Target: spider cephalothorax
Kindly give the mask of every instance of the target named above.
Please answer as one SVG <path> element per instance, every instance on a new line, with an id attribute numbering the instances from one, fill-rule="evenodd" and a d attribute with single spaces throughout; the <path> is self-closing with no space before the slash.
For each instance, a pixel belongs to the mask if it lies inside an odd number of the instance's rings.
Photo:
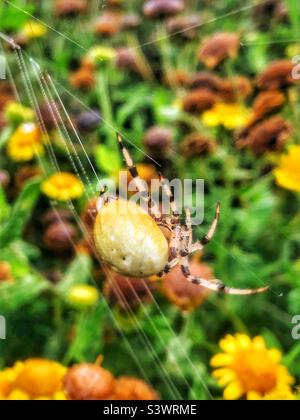
<path id="1" fill-rule="evenodd" d="M 219 280 L 208 280 L 192 276 L 189 265 L 189 255 L 202 249 L 213 238 L 218 224 L 220 212 L 220 204 L 217 205 L 215 217 L 209 231 L 201 240 L 193 242 L 191 216 L 190 211 L 186 210 L 186 224 L 181 224 L 173 192 L 166 181 L 160 175 L 160 182 L 171 203 L 171 215 L 162 215 L 157 204 L 152 199 L 146 190 L 145 185 L 140 177 L 131 157 L 119 134 L 118 141 L 130 173 L 142 198 L 147 204 L 148 212 L 135 203 L 109 196 L 104 198 L 105 188 L 100 194 L 97 207 L 98 212 L 95 223 L 94 232 L 95 245 L 101 260 L 123 275 L 134 277 L 145 277 L 169 272 L 173 267 L 179 264 L 184 275 L 190 282 L 220 293 L 240 295 L 248 295 L 260 293 L 266 291 L 268 287 L 256 289 L 239 289 L 227 287 Z M 162 230 L 167 230 L 170 234 L 167 240 Z"/>

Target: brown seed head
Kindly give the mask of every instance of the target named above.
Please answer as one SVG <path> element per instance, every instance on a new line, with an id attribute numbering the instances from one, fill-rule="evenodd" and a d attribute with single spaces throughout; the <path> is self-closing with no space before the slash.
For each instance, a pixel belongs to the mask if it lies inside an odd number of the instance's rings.
<path id="1" fill-rule="evenodd" d="M 185 3 L 184 0 L 146 0 L 143 11 L 146 17 L 154 19 L 159 18 L 164 18 L 170 16 L 175 15 L 183 11 L 185 7 Z"/>
<path id="2" fill-rule="evenodd" d="M 199 52 L 199 59 L 209 68 L 215 68 L 219 64 L 226 58 L 234 58 L 237 56 L 240 45 L 240 40 L 238 35 L 234 33 L 226 32 L 215 33 L 212 37 L 206 39 L 203 43 L 201 48 Z"/>
<path id="3" fill-rule="evenodd" d="M 56 0 L 54 7 L 54 12 L 56 16 L 63 17 L 72 17 L 85 12 L 87 9 L 88 5 L 88 1 L 86 0 Z"/>
<path id="4" fill-rule="evenodd" d="M 99 366 L 93 364 L 89 364 L 76 365 L 69 369 L 64 379 L 64 389 L 68 396 L 72 400 L 104 400 L 109 398 L 113 393 L 115 382 L 113 375 L 107 370 Z"/>
<path id="5" fill-rule="evenodd" d="M 77 232 L 74 226 L 70 223 L 63 221 L 59 221 L 50 225 L 46 230 L 43 237 L 43 241 L 45 246 L 50 250 L 57 253 L 64 253 L 69 251 L 72 252 L 73 250 L 73 244 L 77 237 Z"/>
<path id="6" fill-rule="evenodd" d="M 198 114 L 203 112 L 213 107 L 216 102 L 218 98 L 216 94 L 212 93 L 209 89 L 198 89 L 189 92 L 183 99 L 183 108 L 185 112 Z"/>
<path id="7" fill-rule="evenodd" d="M 180 267 L 176 266 L 171 272 L 163 276 L 162 283 L 162 291 L 169 301 L 170 301 L 184 311 L 191 311 L 200 306 L 208 295 L 209 291 L 201 286 L 190 283 L 183 275 Z M 194 260 L 190 262 L 190 266 L 192 275 L 200 277 L 209 280 L 215 279 L 211 270 L 207 265 L 205 265 Z"/>
<path id="8" fill-rule="evenodd" d="M 151 156 L 158 157 L 162 157 L 168 154 L 173 143 L 173 138 L 174 138 L 172 130 L 166 127 L 159 126 L 155 126 L 147 130 L 144 137 L 144 144 L 147 150 Z"/>
<path id="9" fill-rule="evenodd" d="M 128 377 L 124 376 L 117 379 L 114 393 L 112 398 L 115 400 L 158 400 L 159 398 L 157 393 L 147 384 L 143 381 L 139 379 L 132 377 Z"/>
<path id="10" fill-rule="evenodd" d="M 291 134 L 292 130 L 290 123 L 285 120 L 280 116 L 275 116 L 248 128 L 238 135 L 237 144 L 238 148 L 249 148 L 257 155 L 261 155 L 267 152 L 281 152 Z"/>
<path id="11" fill-rule="evenodd" d="M 205 156 L 213 152 L 216 148 L 216 142 L 212 139 L 198 133 L 192 133 L 185 137 L 180 147 L 182 154 L 187 158 L 199 156 Z"/>
<path id="12" fill-rule="evenodd" d="M 295 66 L 291 61 L 285 60 L 277 60 L 270 64 L 257 78 L 257 85 L 260 89 L 269 90 L 285 88 L 300 81 L 295 78 L 294 79 L 292 74 Z"/>
<path id="13" fill-rule="evenodd" d="M 112 306 L 117 306 L 121 309 L 127 311 L 130 309 L 134 309 L 138 307 L 143 303 L 147 303 L 152 301 L 152 295 L 153 287 L 152 283 L 147 280 L 143 279 L 135 278 L 130 278 L 114 272 L 109 270 L 105 281 L 104 286 L 103 292 L 106 297 Z"/>

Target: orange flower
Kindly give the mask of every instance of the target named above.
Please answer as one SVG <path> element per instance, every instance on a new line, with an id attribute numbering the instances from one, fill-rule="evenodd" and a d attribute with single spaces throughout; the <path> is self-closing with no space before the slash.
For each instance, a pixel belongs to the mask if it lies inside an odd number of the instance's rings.
<path id="1" fill-rule="evenodd" d="M 63 378 L 66 372 L 66 368 L 56 362 L 45 359 L 29 359 L 23 362 L 18 362 L 11 368 L 3 370 L 0 374 L 0 399 L 14 400 L 19 399 L 27 400 L 42 399 L 66 399 L 62 390 L 62 384 Z"/>

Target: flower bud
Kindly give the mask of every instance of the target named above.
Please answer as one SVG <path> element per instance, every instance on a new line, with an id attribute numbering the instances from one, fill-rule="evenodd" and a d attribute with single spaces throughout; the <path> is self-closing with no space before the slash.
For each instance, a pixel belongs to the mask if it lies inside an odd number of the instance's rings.
<path id="1" fill-rule="evenodd" d="M 63 17 L 73 17 L 79 14 L 83 13 L 87 10 L 88 4 L 87 0 L 56 0 L 54 8 L 54 12 L 56 16 Z"/>
<path id="2" fill-rule="evenodd" d="M 157 393 L 147 384 L 143 381 L 139 379 L 132 377 L 128 377 L 124 376 L 117 379 L 114 392 L 112 399 L 117 400 L 158 400 L 159 398 Z"/>
<path id="3" fill-rule="evenodd" d="M 185 7 L 185 2 L 182 0 L 147 0 L 144 5 L 144 9 L 143 10 L 146 17 L 154 19 L 158 18 L 162 18 L 170 16 L 175 15 L 183 11 Z"/>
<path id="4" fill-rule="evenodd" d="M 173 131 L 169 128 L 164 127 L 160 126 L 154 126 L 147 131 L 144 138 L 144 144 L 147 150 L 151 156 L 156 157 L 163 157 L 168 154 L 172 146 L 173 142 Z"/>
<path id="5" fill-rule="evenodd" d="M 76 125 L 78 129 L 81 133 L 87 133 L 92 132 L 97 129 L 100 123 L 101 119 L 100 113 L 95 110 L 91 110 L 89 111 L 85 111 L 76 116 Z"/>
<path id="6" fill-rule="evenodd" d="M 99 294 L 97 289 L 93 286 L 84 284 L 82 285 L 77 285 L 73 286 L 68 290 L 67 297 L 67 302 L 72 306 L 79 309 L 87 308 L 94 306 L 98 302 L 99 298 Z"/>

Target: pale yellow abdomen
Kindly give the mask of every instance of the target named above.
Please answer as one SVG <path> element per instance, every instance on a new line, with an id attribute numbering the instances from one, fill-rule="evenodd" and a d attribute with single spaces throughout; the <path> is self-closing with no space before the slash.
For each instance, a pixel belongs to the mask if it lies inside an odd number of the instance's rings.
<path id="1" fill-rule="evenodd" d="M 95 222 L 94 233 L 95 244 L 100 258 L 105 263 L 111 266 L 112 269 L 122 274 L 133 277 L 147 277 L 158 273 L 163 270 L 168 261 L 168 242 L 154 220 L 139 206 L 133 203 L 123 200 L 116 200 L 105 205 L 98 214 Z"/>

